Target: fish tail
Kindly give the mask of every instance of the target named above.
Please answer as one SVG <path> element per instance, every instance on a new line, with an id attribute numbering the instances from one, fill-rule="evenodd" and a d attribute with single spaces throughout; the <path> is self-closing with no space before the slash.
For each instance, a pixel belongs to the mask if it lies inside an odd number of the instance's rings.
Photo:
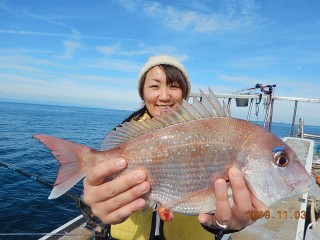
<path id="1" fill-rule="evenodd" d="M 54 187 L 48 199 L 52 199 L 57 198 L 62 195 L 70 189 L 79 181 L 85 176 L 88 170 L 84 160 L 85 155 L 92 150 L 91 148 L 86 146 L 65 140 L 58 138 L 46 135 L 34 135 L 33 138 L 37 139 L 49 149 L 56 159 L 60 164 L 59 170 L 54 184 Z"/>

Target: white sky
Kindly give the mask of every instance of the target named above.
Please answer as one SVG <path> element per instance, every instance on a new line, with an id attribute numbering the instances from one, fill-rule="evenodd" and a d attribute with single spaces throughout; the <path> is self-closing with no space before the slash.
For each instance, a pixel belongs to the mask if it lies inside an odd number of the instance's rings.
<path id="1" fill-rule="evenodd" d="M 280 96 L 320 99 L 320 0 L 261 1 L 247 0 L 215 0 L 148 1 L 142 0 L 85 1 L 64 1 L 56 0 L 48 1 L 0 0 L 0 101 L 12 100 L 66 104 L 75 104 L 131 110 L 140 108 L 140 100 L 136 88 L 139 71 L 150 56 L 167 54 L 179 58 L 188 70 L 194 91 L 200 88 L 206 92 L 208 86 L 216 93 L 229 93 L 239 90 L 254 87 L 258 82 L 264 85 L 277 84 L 275 95 Z M 320 104 L 298 104 L 297 120 L 303 116 L 307 125 L 320 125 Z M 275 105 L 274 122 L 292 122 L 294 102 L 277 101 Z M 232 107 L 233 116 L 237 117 L 240 110 Z M 263 106 L 259 106 L 262 113 Z M 243 114 L 246 118 L 247 110 Z"/>

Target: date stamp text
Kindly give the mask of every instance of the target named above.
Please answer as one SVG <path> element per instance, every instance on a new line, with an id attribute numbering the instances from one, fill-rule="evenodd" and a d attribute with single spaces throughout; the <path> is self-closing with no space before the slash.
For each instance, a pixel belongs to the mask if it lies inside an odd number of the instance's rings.
<path id="1" fill-rule="evenodd" d="M 261 218 L 270 219 L 301 219 L 299 218 L 304 219 L 306 218 L 306 212 L 304 211 L 297 211 L 293 214 L 294 213 L 290 214 L 289 215 L 287 211 L 279 211 L 273 216 L 272 217 L 269 211 L 262 212 L 264 211 L 247 211 L 247 219 L 263 219 Z"/>

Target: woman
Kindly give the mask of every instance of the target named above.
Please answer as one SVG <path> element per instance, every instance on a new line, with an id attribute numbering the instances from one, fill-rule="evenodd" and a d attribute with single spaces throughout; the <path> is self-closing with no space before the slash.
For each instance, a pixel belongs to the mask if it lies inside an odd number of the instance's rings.
<path id="1" fill-rule="evenodd" d="M 218 179 L 215 183 L 216 195 L 217 200 L 216 205 L 217 209 L 215 214 L 203 214 L 193 217 L 185 217 L 179 214 L 169 213 L 174 218 L 173 222 L 156 224 L 157 220 L 156 214 L 149 214 L 139 215 L 146 204 L 144 199 L 138 198 L 150 190 L 150 184 L 146 181 L 146 172 L 139 170 L 120 177 L 109 182 L 105 182 L 106 177 L 125 168 L 127 164 L 126 159 L 114 159 L 100 164 L 90 170 L 83 182 L 85 191 L 84 198 L 85 202 L 91 206 L 93 213 L 101 219 L 104 223 L 114 225 L 110 228 L 112 237 L 120 239 L 212 239 L 212 234 L 225 233 L 237 231 L 253 223 L 255 219 L 248 219 L 248 211 L 265 211 L 269 208 L 254 197 L 246 185 L 240 171 L 235 168 L 229 169 L 229 178 L 233 192 L 235 204 L 231 209 L 228 199 L 226 182 L 222 179 Z M 145 103 L 144 107 L 131 115 L 126 121 L 134 120 L 138 121 L 155 115 L 159 115 L 161 111 L 167 111 L 168 106 L 174 110 L 177 104 L 182 104 L 183 99 L 187 98 L 190 92 L 191 85 L 187 71 L 179 61 L 168 56 L 151 57 L 141 71 L 138 80 L 138 88 L 140 96 Z"/>

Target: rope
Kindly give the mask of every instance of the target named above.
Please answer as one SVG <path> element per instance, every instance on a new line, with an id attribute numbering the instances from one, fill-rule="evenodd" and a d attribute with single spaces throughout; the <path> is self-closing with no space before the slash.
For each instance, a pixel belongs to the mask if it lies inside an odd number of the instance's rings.
<path id="1" fill-rule="evenodd" d="M 316 212 L 320 212 L 320 199 L 314 196 L 309 196 L 308 199 L 308 205 L 310 205 L 312 200 L 314 201 L 314 208 Z"/>
<path id="2" fill-rule="evenodd" d="M 272 92 L 270 96 L 270 107 L 269 116 L 266 127 L 268 130 L 269 126 L 271 117 L 273 111 L 273 107 L 272 100 L 274 95 L 275 89 L 275 87 L 274 87 Z"/>

